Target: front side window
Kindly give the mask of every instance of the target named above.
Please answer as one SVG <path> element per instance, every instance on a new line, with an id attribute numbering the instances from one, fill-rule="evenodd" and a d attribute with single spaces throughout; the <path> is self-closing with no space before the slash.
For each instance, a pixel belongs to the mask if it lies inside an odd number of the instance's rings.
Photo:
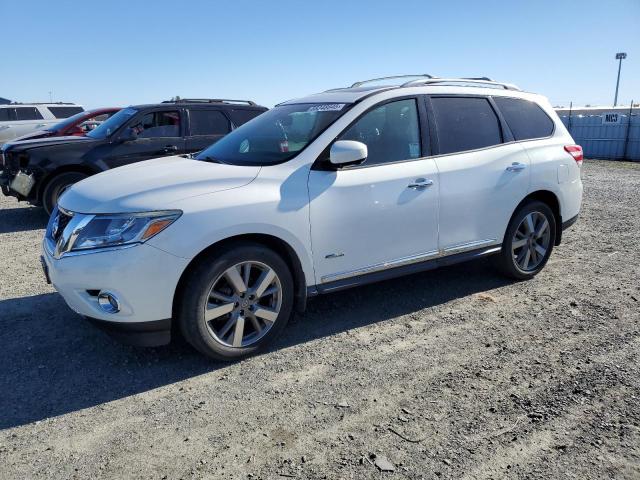
<path id="1" fill-rule="evenodd" d="M 141 138 L 176 137 L 180 136 L 180 112 L 176 110 L 174 111 L 163 111 L 151 112 L 145 115 L 130 128 Z"/>
<path id="2" fill-rule="evenodd" d="M 388 103 L 373 109 L 363 115 L 339 137 L 339 140 L 352 140 L 362 142 L 368 146 L 368 155 L 364 165 L 370 165 L 418 158 L 422 156 L 421 152 L 419 119 L 415 99 L 406 99 Z"/>
<path id="3" fill-rule="evenodd" d="M 435 119 L 440 154 L 445 154 L 465 151 L 488 147 L 502 143 L 502 135 L 499 121 L 490 103 L 486 98 L 476 97 L 432 97 L 431 101 Z"/>
<path id="4" fill-rule="evenodd" d="M 0 121 L 10 121 L 12 118 L 13 109 L 7 108 L 0 108 Z"/>
<path id="5" fill-rule="evenodd" d="M 17 120 L 37 120 L 44 119 L 40 113 L 37 108 L 33 107 L 16 107 L 16 114 Z"/>
<path id="6" fill-rule="evenodd" d="M 288 161 L 299 153 L 350 108 L 351 104 L 292 104 L 278 106 L 264 113 L 233 131 L 197 155 L 197 159 L 236 165 L 272 165 Z"/>
<path id="7" fill-rule="evenodd" d="M 126 108 L 119 111 L 93 130 L 87 133 L 87 136 L 96 139 L 104 139 L 110 136 L 114 133 L 132 117 L 139 112 L 133 108 Z"/>
<path id="8" fill-rule="evenodd" d="M 190 110 L 189 114 L 190 122 L 190 132 L 192 136 L 223 135 L 227 134 L 230 130 L 230 123 L 226 116 L 222 112 L 215 110 L 209 110 L 204 109 L 200 110 Z"/>
<path id="9" fill-rule="evenodd" d="M 534 102 L 522 99 L 503 97 L 493 97 L 516 140 L 525 140 L 548 137 L 553 133 L 554 127 L 554 123 L 544 111 Z"/>

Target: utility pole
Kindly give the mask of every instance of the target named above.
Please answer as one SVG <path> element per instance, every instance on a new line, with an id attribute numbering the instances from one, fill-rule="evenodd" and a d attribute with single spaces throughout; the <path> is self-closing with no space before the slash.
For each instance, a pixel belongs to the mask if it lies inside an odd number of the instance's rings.
<path id="1" fill-rule="evenodd" d="M 617 104 L 620 77 L 622 60 L 626 58 L 627 57 L 627 53 L 623 52 L 618 52 L 620 53 L 617 53 L 615 58 L 619 60 L 619 65 L 617 79 L 615 94 L 614 101 L 614 108 Z"/>
<path id="2" fill-rule="evenodd" d="M 52 91 L 49 91 L 50 103 L 53 103 L 52 98 Z"/>

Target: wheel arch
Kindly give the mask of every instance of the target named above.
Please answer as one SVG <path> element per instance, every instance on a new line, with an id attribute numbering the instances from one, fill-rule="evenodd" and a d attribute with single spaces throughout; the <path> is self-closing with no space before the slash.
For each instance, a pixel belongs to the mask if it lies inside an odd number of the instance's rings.
<path id="1" fill-rule="evenodd" d="M 36 199 L 38 204 L 42 204 L 42 196 L 47 185 L 52 179 L 61 174 L 66 173 L 81 173 L 90 176 L 101 172 L 100 170 L 94 169 L 85 165 L 77 164 L 72 164 L 70 165 L 63 165 L 46 174 L 39 182 Z"/>
<path id="2" fill-rule="evenodd" d="M 554 241 L 554 245 L 559 245 L 561 241 L 562 231 L 562 221 L 560 201 L 557 195 L 553 192 L 549 190 L 538 190 L 528 194 L 516 207 L 509 221 L 522 206 L 528 202 L 533 200 L 542 202 L 549 206 L 553 213 L 556 225 L 556 232 Z"/>
<path id="3" fill-rule="evenodd" d="M 173 318 L 176 318 L 176 314 L 179 310 L 180 306 L 181 293 L 183 289 L 189 274 L 197 265 L 200 259 L 208 255 L 213 251 L 223 246 L 241 241 L 256 243 L 267 247 L 271 249 L 281 256 L 290 269 L 294 280 L 294 290 L 295 303 L 294 307 L 299 312 L 303 312 L 306 307 L 307 293 L 307 289 L 305 276 L 301 261 L 293 247 L 288 243 L 282 239 L 273 235 L 261 233 L 248 233 L 231 236 L 213 243 L 201 251 L 191 260 L 182 273 L 174 293 L 173 304 Z"/>

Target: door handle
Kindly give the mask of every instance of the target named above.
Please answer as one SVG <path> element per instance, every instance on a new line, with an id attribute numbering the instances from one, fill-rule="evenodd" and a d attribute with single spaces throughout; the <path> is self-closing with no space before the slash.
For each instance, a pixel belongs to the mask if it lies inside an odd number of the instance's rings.
<path id="1" fill-rule="evenodd" d="M 431 186 L 434 182 L 430 179 L 418 178 L 413 183 L 409 184 L 407 188 L 415 189 L 419 189 L 424 188 Z"/>
<path id="2" fill-rule="evenodd" d="M 35 126 L 37 127 L 35 128 L 41 128 L 47 125 L 45 124 L 39 124 Z"/>
<path id="3" fill-rule="evenodd" d="M 171 152 L 176 152 L 178 151 L 178 147 L 173 145 L 167 145 L 163 150 L 163 151 L 168 153 Z"/>
<path id="4" fill-rule="evenodd" d="M 506 168 L 507 171 L 514 172 L 524 170 L 526 167 L 526 165 L 521 163 L 515 162 L 514 161 L 511 165 Z"/>

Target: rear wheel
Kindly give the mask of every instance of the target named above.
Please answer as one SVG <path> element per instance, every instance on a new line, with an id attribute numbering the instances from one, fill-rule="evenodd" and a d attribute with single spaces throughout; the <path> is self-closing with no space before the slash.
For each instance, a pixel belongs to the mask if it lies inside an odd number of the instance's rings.
<path id="1" fill-rule="evenodd" d="M 549 206 L 539 201 L 531 201 L 520 208 L 513 216 L 507 229 L 501 252 L 495 259 L 500 270 L 508 276 L 520 280 L 524 280 L 532 278 L 543 269 L 551 254 L 555 240 L 556 228 L 555 216 Z"/>
<path id="2" fill-rule="evenodd" d="M 57 204 L 58 200 L 63 193 L 74 184 L 88 177 L 86 174 L 78 172 L 66 172 L 57 175 L 50 179 L 44 188 L 42 198 L 42 205 L 49 216 Z"/>
<path id="3" fill-rule="evenodd" d="M 246 243 L 227 248 L 203 259 L 201 263 L 189 276 L 185 283 L 179 316 L 180 328 L 186 340 L 200 352 L 215 359 L 226 360 L 238 359 L 253 354 L 275 338 L 285 327 L 291 315 L 293 303 L 293 279 L 287 265 L 276 253 L 261 245 Z"/>

